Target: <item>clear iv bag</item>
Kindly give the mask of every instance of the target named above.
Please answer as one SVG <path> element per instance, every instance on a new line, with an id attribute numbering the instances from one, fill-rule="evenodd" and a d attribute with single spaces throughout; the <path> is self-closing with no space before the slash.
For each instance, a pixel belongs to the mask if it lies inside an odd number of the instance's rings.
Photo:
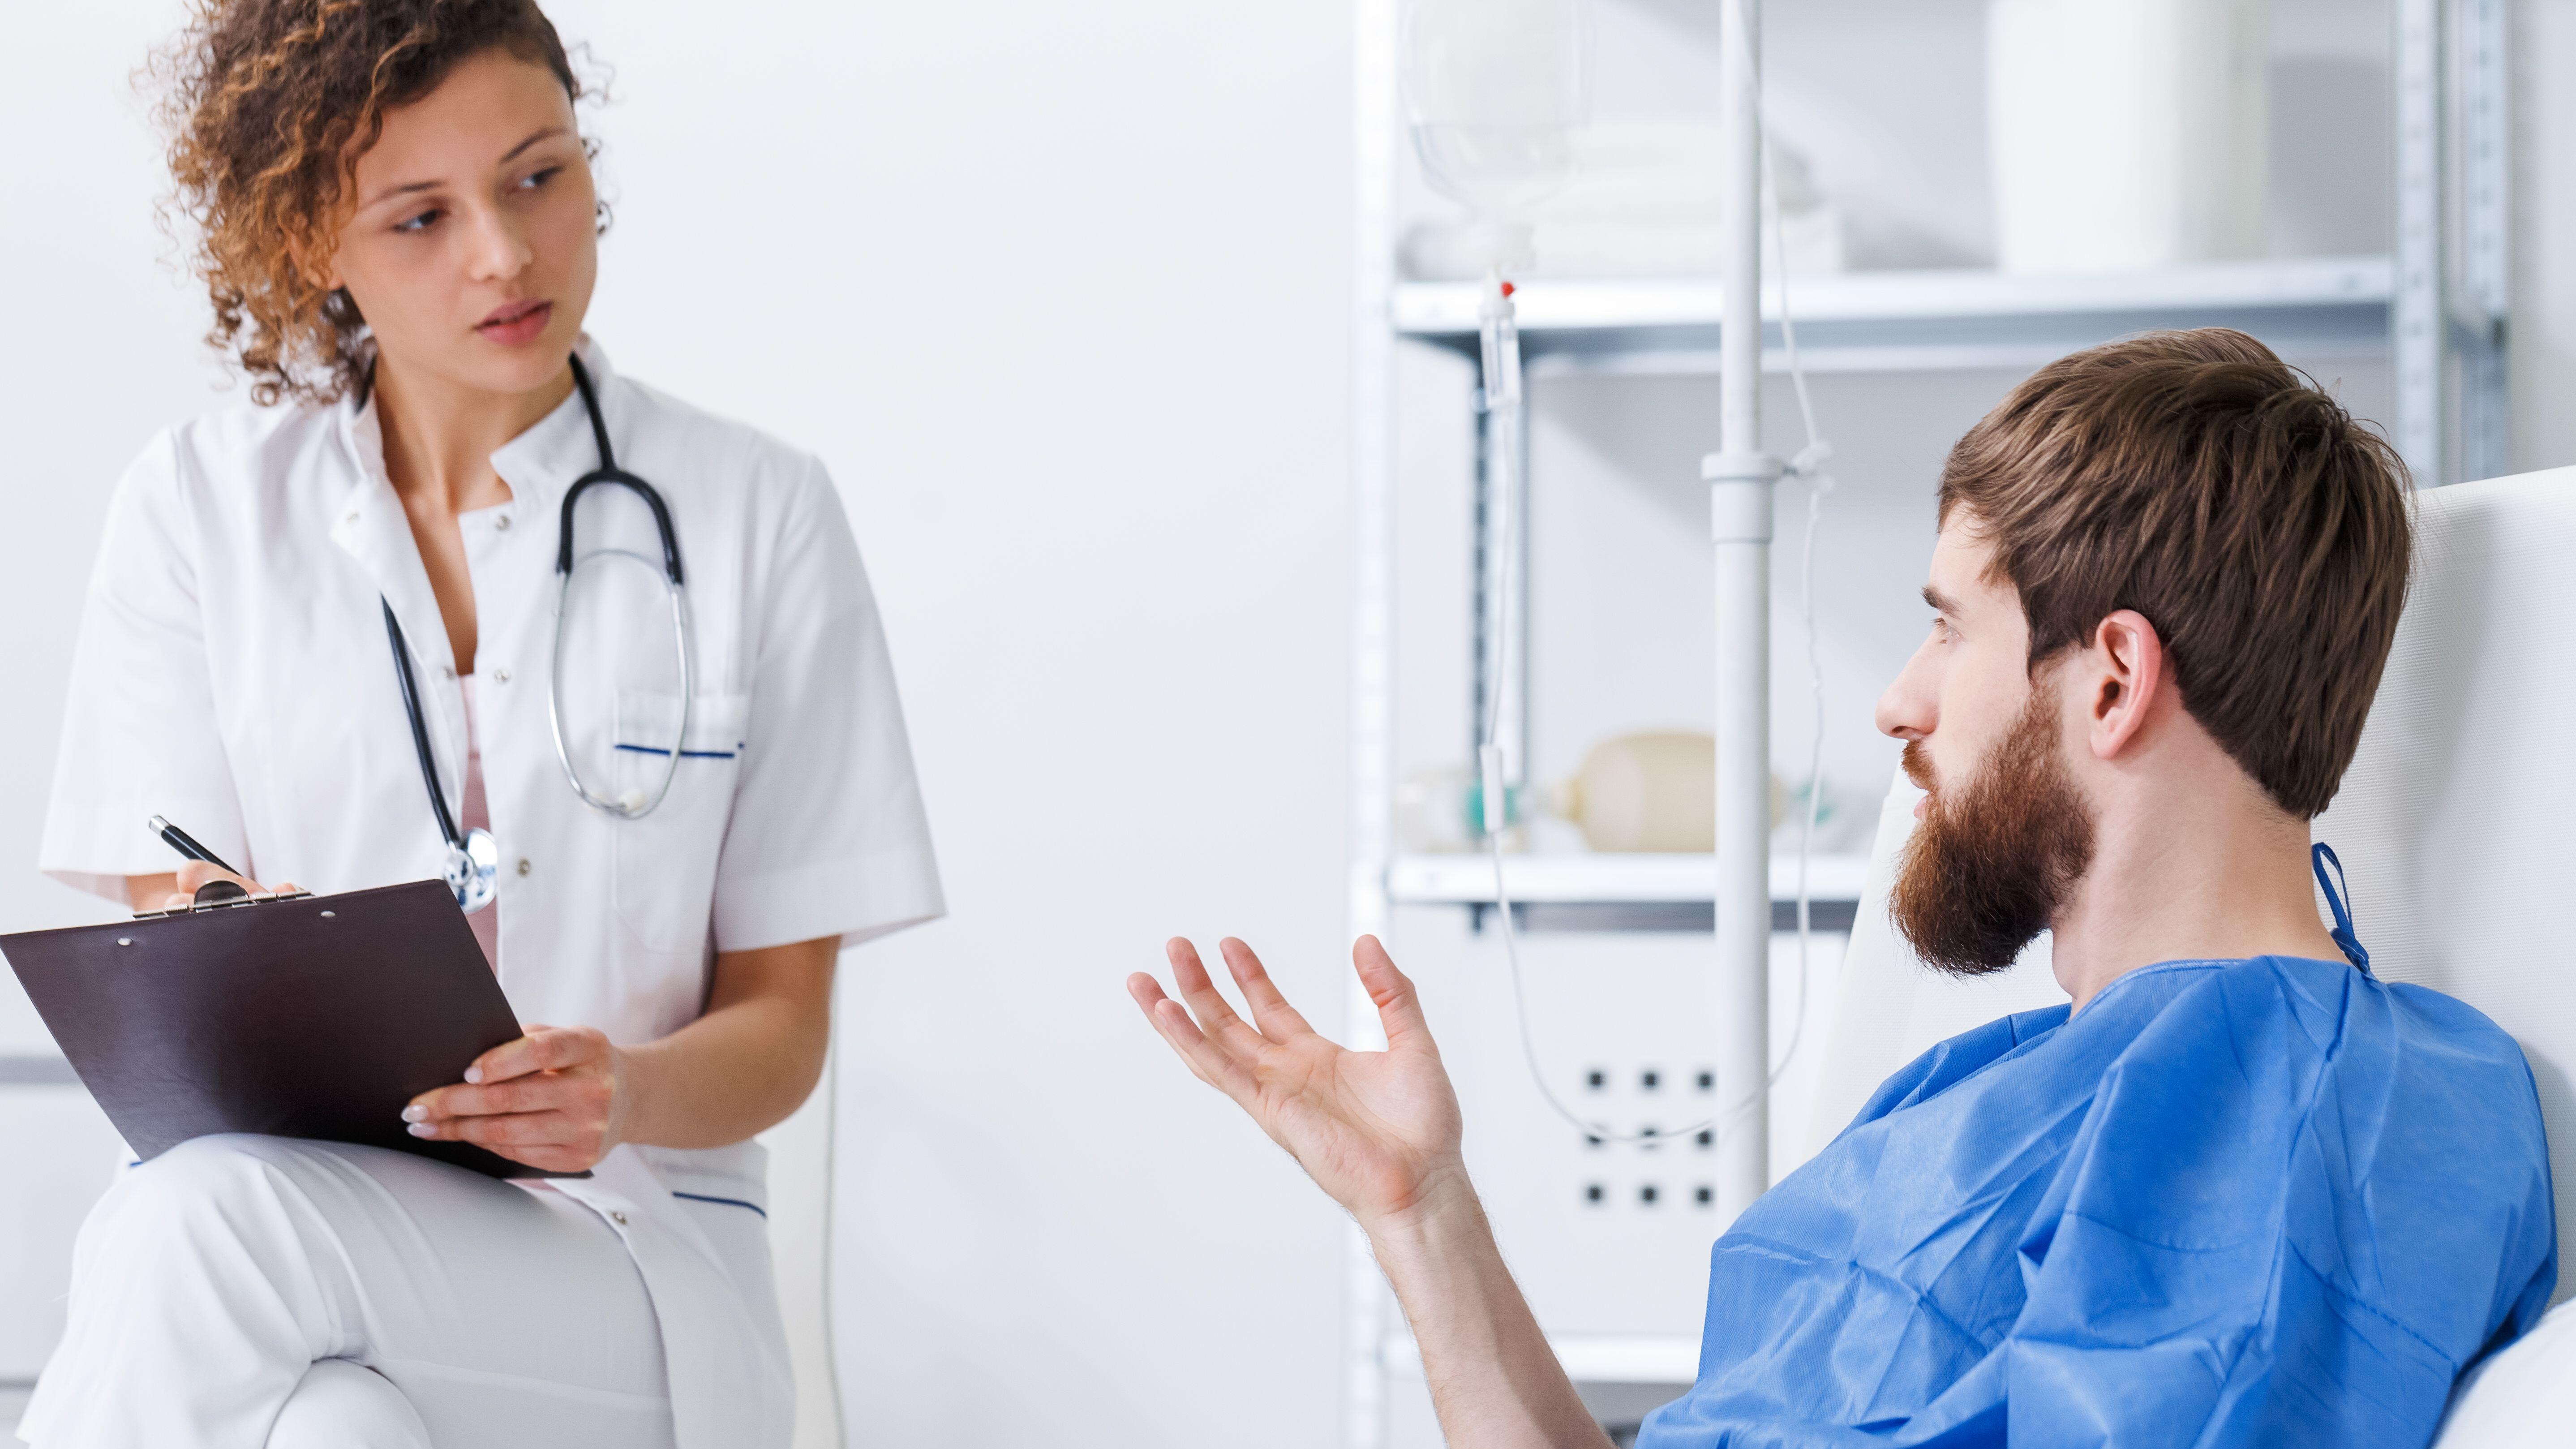
<path id="1" fill-rule="evenodd" d="M 1404 78 L 1410 131 L 1428 182 L 1439 193 L 1466 206 L 1480 223 L 1524 223 L 1527 209 L 1566 183 L 1574 172 L 1572 137 L 1588 113 L 1587 41 L 1580 0 L 1409 0 L 1405 22 Z"/>

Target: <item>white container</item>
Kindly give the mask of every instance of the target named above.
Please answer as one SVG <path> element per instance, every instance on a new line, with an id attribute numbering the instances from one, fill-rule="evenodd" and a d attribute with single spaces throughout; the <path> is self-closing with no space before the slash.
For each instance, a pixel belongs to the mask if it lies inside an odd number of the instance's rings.
<path id="1" fill-rule="evenodd" d="M 1987 96 L 1999 263 L 2003 270 L 2029 272 L 2115 271 L 2262 254 L 2265 245 L 2268 133 L 2269 0 L 1988 0 Z"/>

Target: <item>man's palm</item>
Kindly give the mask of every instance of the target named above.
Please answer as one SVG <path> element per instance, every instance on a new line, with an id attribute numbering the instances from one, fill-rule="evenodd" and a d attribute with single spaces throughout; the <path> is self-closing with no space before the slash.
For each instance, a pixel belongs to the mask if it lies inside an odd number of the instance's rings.
<path id="1" fill-rule="evenodd" d="M 1354 965 L 1377 1007 L 1390 1044 L 1385 1052 L 1347 1051 L 1316 1032 L 1291 1008 L 1247 945 L 1229 937 L 1219 948 L 1252 1013 L 1251 1023 L 1236 1015 L 1209 978 L 1193 945 L 1177 938 L 1166 948 L 1185 1009 L 1146 974 L 1130 976 L 1129 989 L 1154 1025 L 1197 1076 L 1235 1100 L 1340 1203 L 1365 1223 L 1413 1208 L 1426 1189 L 1457 1169 L 1460 1134 L 1459 1108 L 1412 988 L 1374 937 L 1362 937 L 1354 949 Z"/>

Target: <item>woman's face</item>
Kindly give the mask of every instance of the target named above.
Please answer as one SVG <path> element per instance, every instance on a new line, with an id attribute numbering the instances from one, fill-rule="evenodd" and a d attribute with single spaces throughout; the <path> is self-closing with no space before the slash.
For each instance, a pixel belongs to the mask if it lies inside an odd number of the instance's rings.
<path id="1" fill-rule="evenodd" d="M 596 194 L 568 95 L 549 69 L 495 49 L 469 58 L 419 101 L 385 112 L 381 137 L 355 162 L 355 207 L 333 261 L 333 282 L 347 289 L 376 337 L 383 365 L 475 392 L 524 395 L 557 381 L 578 336 L 597 275 Z"/>

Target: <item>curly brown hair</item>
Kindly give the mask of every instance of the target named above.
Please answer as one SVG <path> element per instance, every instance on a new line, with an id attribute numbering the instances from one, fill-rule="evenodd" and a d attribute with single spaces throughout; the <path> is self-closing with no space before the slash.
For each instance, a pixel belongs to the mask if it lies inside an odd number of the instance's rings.
<path id="1" fill-rule="evenodd" d="M 152 67 L 166 88 L 159 115 L 171 133 L 172 210 L 194 226 L 192 265 L 208 286 L 215 321 L 206 339 L 249 375 L 255 402 L 330 402 L 361 386 L 373 356 L 366 326 L 349 294 L 328 286 L 332 257 L 353 199 L 349 194 L 356 158 L 380 135 L 385 111 L 426 96 L 464 59 L 496 48 L 549 69 L 577 102 L 585 91 L 555 30 L 533 0 L 196 0 L 189 25 Z"/>

